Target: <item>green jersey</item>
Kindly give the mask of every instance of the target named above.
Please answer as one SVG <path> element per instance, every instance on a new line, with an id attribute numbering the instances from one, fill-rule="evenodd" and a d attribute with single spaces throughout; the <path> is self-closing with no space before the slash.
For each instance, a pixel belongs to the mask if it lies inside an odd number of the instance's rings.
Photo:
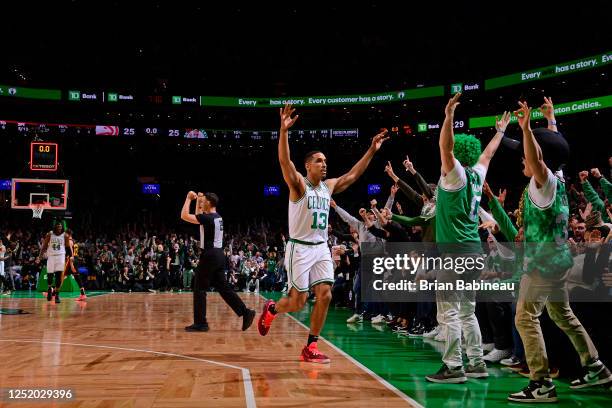
<path id="1" fill-rule="evenodd" d="M 269 274 L 274 273 L 274 272 L 276 268 L 276 260 L 272 259 L 268 259 L 267 262 L 267 270 Z"/>
<path id="2" fill-rule="evenodd" d="M 437 193 L 435 234 L 437 243 L 473 243 L 479 245 L 469 246 L 476 251 L 480 251 L 480 237 L 478 232 L 479 218 L 478 213 L 486 171 L 485 167 L 479 164 L 473 167 L 462 168 L 457 160 L 454 168 L 446 177 L 448 179 L 452 177 L 457 180 L 449 182 L 442 178 L 438 184 Z"/>
<path id="3" fill-rule="evenodd" d="M 549 184 L 551 189 L 554 189 L 554 196 L 551 202 L 544 207 L 535 202 L 533 195 L 535 182 L 530 182 L 534 185 L 526 189 L 524 193 L 523 223 L 526 246 L 525 253 L 525 272 L 530 273 L 537 270 L 543 277 L 558 278 L 564 275 L 567 270 L 573 266 L 573 259 L 567 242 L 568 232 L 569 206 L 564 183 L 549 171 Z"/>

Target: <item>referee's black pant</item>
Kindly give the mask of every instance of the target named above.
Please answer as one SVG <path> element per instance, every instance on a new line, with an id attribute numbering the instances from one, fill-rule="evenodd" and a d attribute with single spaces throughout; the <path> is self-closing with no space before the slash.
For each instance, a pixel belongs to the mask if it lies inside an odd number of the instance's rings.
<path id="1" fill-rule="evenodd" d="M 206 300 L 207 292 L 212 285 L 217 290 L 223 299 L 232 309 L 238 316 L 243 316 L 247 309 L 244 303 L 228 283 L 226 279 L 224 271 L 225 257 L 222 249 L 215 248 L 204 250 L 201 255 L 200 261 L 194 277 L 193 289 L 194 321 L 195 324 L 202 324 L 207 323 L 206 318 Z"/>

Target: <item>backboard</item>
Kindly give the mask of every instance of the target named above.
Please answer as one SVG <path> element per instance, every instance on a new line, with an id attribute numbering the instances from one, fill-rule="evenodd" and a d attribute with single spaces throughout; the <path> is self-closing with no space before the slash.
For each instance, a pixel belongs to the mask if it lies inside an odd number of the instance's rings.
<path id="1" fill-rule="evenodd" d="M 69 192 L 69 181 L 61 179 L 40 179 L 12 178 L 11 201 L 11 209 L 30 209 L 34 206 L 42 204 L 45 210 L 56 210 L 58 211 L 67 209 Z"/>

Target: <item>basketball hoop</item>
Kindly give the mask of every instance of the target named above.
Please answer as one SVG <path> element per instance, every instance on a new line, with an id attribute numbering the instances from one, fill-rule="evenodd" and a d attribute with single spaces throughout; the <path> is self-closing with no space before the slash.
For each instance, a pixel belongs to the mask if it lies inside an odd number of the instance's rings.
<path id="1" fill-rule="evenodd" d="M 32 210 L 33 214 L 32 218 L 35 219 L 41 219 L 44 209 L 44 205 L 42 204 L 37 204 L 35 205 L 31 205 L 30 207 Z"/>

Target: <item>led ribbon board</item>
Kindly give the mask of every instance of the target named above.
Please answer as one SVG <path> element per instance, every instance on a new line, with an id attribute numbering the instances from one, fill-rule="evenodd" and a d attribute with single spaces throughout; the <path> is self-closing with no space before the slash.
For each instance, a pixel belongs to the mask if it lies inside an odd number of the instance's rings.
<path id="1" fill-rule="evenodd" d="M 601 109 L 606 109 L 612 107 L 612 95 L 594 98 L 560 104 L 555 105 L 555 116 L 561 116 Z M 483 117 L 475 117 L 469 119 L 469 129 L 491 127 L 495 127 L 496 116 L 485 116 Z M 534 120 L 541 119 L 545 116 L 536 108 L 534 108 L 531 113 L 531 119 Z M 513 113 L 510 122 L 511 123 L 517 123 L 518 119 Z"/>
<path id="2" fill-rule="evenodd" d="M 502 76 L 485 80 L 485 89 L 488 90 L 509 86 L 532 81 L 541 80 L 586 70 L 592 69 L 605 66 L 612 62 L 612 52 L 606 52 L 606 53 L 558 64 Z"/>
<path id="3" fill-rule="evenodd" d="M 298 107 L 333 106 L 367 104 L 374 104 L 400 102 L 407 100 L 444 96 L 444 86 L 435 86 L 372 94 L 337 95 L 329 96 L 279 97 L 261 98 L 237 97 L 200 96 L 200 106 L 217 107 L 267 108 L 274 108 L 281 107 L 288 103 Z"/>

